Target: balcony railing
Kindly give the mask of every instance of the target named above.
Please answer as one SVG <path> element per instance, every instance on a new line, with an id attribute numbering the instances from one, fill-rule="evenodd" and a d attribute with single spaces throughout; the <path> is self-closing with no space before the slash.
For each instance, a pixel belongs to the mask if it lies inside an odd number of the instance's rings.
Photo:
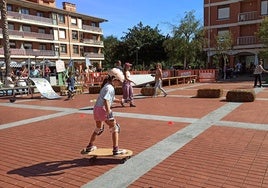
<path id="1" fill-rule="evenodd" d="M 25 14 L 22 14 L 18 12 L 8 11 L 8 15 L 7 13 L 8 18 L 13 19 L 25 20 L 26 21 L 28 20 L 38 22 L 38 23 L 53 24 L 53 20 L 50 18 L 48 18 L 37 16 Z"/>
<path id="2" fill-rule="evenodd" d="M 255 10 L 254 12 L 250 12 L 240 13 L 238 16 L 238 20 L 239 22 L 243 22 L 253 20 L 257 20 L 258 18 L 258 14 Z"/>
<path id="3" fill-rule="evenodd" d="M 99 45 L 103 45 L 103 41 L 99 41 L 91 39 L 82 39 L 81 42 L 83 42 L 87 44 Z"/>
<path id="4" fill-rule="evenodd" d="M 29 49 L 10 49 L 11 55 L 15 55 L 28 56 L 54 56 L 56 55 L 55 51 L 49 50 L 45 50 Z M 4 55 L 4 51 L 1 47 L 0 51 L 0 55 Z"/>
<path id="5" fill-rule="evenodd" d="M 102 32 L 102 29 L 98 27 L 91 26 L 87 25 L 83 25 L 82 29 L 83 27 L 83 30 L 85 30 L 97 32 Z"/>
<path id="6" fill-rule="evenodd" d="M 257 37 L 253 36 L 245 36 L 243 37 L 238 37 L 237 40 L 237 45 L 248 45 L 257 44 L 258 42 Z"/>
<path id="7" fill-rule="evenodd" d="M 12 36 L 18 38 L 18 37 L 23 38 L 31 38 L 38 39 L 53 40 L 54 38 L 53 34 L 36 33 L 34 32 L 27 32 L 15 30 L 9 30 L 9 36 L 12 37 Z M 0 34 L 2 34 L 2 29 L 0 29 Z"/>
<path id="8" fill-rule="evenodd" d="M 84 51 L 83 56 L 91 58 L 104 58 L 104 54 L 100 54 L 91 52 L 85 52 Z"/>

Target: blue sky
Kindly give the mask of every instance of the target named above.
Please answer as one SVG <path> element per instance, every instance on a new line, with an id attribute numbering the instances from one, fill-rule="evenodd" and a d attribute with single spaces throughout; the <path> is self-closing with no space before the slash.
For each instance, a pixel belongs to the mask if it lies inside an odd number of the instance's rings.
<path id="1" fill-rule="evenodd" d="M 168 0 L 164 1 L 160 0 L 95 0 L 56 0 L 57 8 L 62 8 L 62 2 L 68 2 L 76 4 L 76 8 L 78 13 L 80 13 L 105 19 L 109 21 L 101 24 L 102 30 L 103 28 L 104 36 L 108 36 L 112 35 L 120 39 L 130 29 L 137 25 L 141 21 L 145 27 L 148 25 L 154 29 L 157 25 L 161 32 L 161 34 L 165 35 L 171 33 L 171 25 L 179 25 L 181 19 L 183 19 L 185 15 L 185 12 L 195 11 L 196 20 L 200 20 L 203 25 L 203 0 Z"/>

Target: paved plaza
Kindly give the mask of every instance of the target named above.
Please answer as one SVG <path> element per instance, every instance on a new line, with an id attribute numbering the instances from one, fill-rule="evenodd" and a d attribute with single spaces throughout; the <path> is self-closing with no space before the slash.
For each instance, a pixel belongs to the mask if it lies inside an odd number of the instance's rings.
<path id="1" fill-rule="evenodd" d="M 80 150 L 85 147 L 95 126 L 92 113 L 94 102 L 98 95 L 85 93 L 78 95 L 72 100 L 66 100 L 65 96 L 57 100 L 47 100 L 36 94 L 33 99 L 27 96 L 19 97 L 15 103 L 10 103 L 8 98 L 0 97 L 0 187 L 6 188 L 13 187 L 26 187 L 73 188 L 77 187 L 92 188 L 156 188 L 160 187 L 171 188 L 183 187 L 188 188 L 233 188 L 237 187 L 246 188 L 268 188 L 268 88 L 253 88 L 253 82 L 242 81 L 239 82 L 199 83 L 164 87 L 168 93 L 167 97 L 160 96 L 156 98 L 140 96 L 140 88 L 135 88 L 135 102 L 137 108 L 123 107 L 119 104 L 114 104 L 113 109 L 115 116 L 121 127 L 120 140 L 120 147 L 133 150 L 134 156 L 123 164 L 117 159 L 108 158 L 98 159 L 94 162 L 90 162 L 88 157 L 80 155 Z M 233 89 L 254 89 L 256 93 L 256 101 L 247 103 L 230 103 L 225 100 L 226 92 Z M 199 88 L 222 88 L 224 92 L 223 98 L 196 98 L 196 93 Z M 96 143 L 97 147 L 112 147 L 111 134 L 106 126 L 103 134 L 97 138 Z"/>

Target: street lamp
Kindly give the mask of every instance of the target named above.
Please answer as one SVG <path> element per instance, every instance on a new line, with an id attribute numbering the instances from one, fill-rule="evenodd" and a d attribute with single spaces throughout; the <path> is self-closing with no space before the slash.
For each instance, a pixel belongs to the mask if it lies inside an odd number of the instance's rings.
<path id="1" fill-rule="evenodd" d="M 138 55 L 140 47 L 137 47 L 136 50 L 136 63 L 134 64 L 138 65 L 138 57 L 139 59 Z M 134 67 L 135 69 L 135 66 Z"/>

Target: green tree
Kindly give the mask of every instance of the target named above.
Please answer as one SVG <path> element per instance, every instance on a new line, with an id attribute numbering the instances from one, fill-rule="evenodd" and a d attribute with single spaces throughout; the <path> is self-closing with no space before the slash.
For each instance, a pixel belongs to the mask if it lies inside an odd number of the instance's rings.
<path id="1" fill-rule="evenodd" d="M 188 65 L 193 65 L 198 67 L 197 62 L 200 64 L 197 60 L 198 55 L 199 56 L 203 58 L 202 52 L 202 48 L 204 41 L 204 33 L 203 28 L 200 23 L 200 21 L 196 20 L 195 16 L 194 15 L 194 11 L 189 11 L 191 12 L 186 12 L 186 14 L 184 18 L 180 21 L 180 25 L 178 26 L 174 26 L 173 24 L 173 36 L 166 40 L 164 44 L 165 49 L 168 55 L 170 61 L 176 62 L 176 64 L 178 63 L 183 66 L 184 69 L 188 67 Z"/>
<path id="2" fill-rule="evenodd" d="M 116 60 L 121 58 L 118 55 L 118 50 L 117 50 L 120 43 L 120 42 L 116 37 L 112 36 L 109 36 L 103 39 L 104 45 L 103 54 L 104 52 L 105 60 L 103 66 L 104 68 L 108 69 L 113 67 Z"/>
<path id="3" fill-rule="evenodd" d="M 1 21 L 3 37 L 3 44 L 2 44 L 4 48 L 5 65 L 6 69 L 6 76 L 11 71 L 10 66 L 11 59 L 10 54 L 9 36 L 8 31 L 7 11 L 7 1 L 5 0 L 1 0 L 0 3 L 1 17 Z"/>
<path id="4" fill-rule="evenodd" d="M 265 46 L 265 48 L 260 52 L 260 56 L 264 58 L 268 58 L 268 53 L 267 49 L 268 43 L 268 17 L 265 17 L 261 24 L 259 29 L 257 33 L 256 34 L 256 35 L 259 39 Z"/>
<path id="5" fill-rule="evenodd" d="M 135 68 L 137 68 L 141 69 L 145 67 L 149 67 L 153 62 L 157 62 L 161 61 L 166 60 L 166 54 L 163 47 L 163 42 L 165 41 L 166 37 L 161 34 L 160 33 L 160 29 L 159 31 L 158 27 L 152 28 L 149 26 L 143 26 L 142 21 L 131 29 L 128 29 L 128 31 L 125 36 L 121 38 L 125 48 L 126 48 L 124 52 L 123 51 L 124 58 L 135 63 Z"/>
<path id="6" fill-rule="evenodd" d="M 231 32 L 224 32 L 223 34 L 219 35 L 216 36 L 216 57 L 218 60 L 219 63 L 219 60 L 223 60 L 223 69 L 224 79 L 226 79 L 226 68 L 228 60 L 228 52 L 232 49 L 233 41 Z"/>

